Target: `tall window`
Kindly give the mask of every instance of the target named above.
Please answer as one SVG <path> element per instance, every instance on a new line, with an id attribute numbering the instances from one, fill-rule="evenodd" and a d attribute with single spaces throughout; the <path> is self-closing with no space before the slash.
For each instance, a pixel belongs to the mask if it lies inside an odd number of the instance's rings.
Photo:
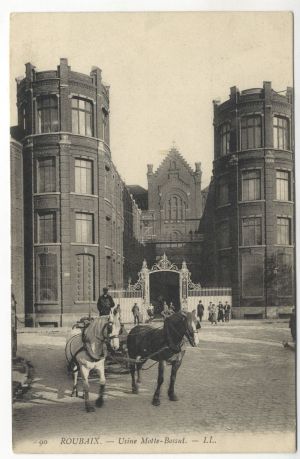
<path id="1" fill-rule="evenodd" d="M 111 218 L 107 216 L 106 219 L 106 246 L 111 247 L 112 247 L 112 223 Z"/>
<path id="2" fill-rule="evenodd" d="M 76 256 L 76 282 L 77 286 L 76 293 L 76 301 L 95 301 L 95 275 L 94 256 L 86 254 L 81 254 Z"/>
<path id="3" fill-rule="evenodd" d="M 112 285 L 113 277 L 112 268 L 113 270 L 112 264 L 112 260 L 110 256 L 107 256 L 106 259 L 106 285 L 107 287 L 111 287 Z"/>
<path id="4" fill-rule="evenodd" d="M 92 103 L 86 100 L 78 98 L 72 98 L 72 132 L 76 134 L 84 135 L 89 136 L 93 136 L 93 107 Z"/>
<path id="5" fill-rule="evenodd" d="M 230 123 L 225 123 L 223 124 L 222 124 L 219 131 L 220 139 L 220 155 L 222 156 L 227 155 L 230 151 Z"/>
<path id="6" fill-rule="evenodd" d="M 93 214 L 85 213 L 76 213 L 76 219 L 75 217 L 76 227 L 76 242 L 81 243 L 85 243 L 90 244 L 94 243 L 94 221 Z"/>
<path id="7" fill-rule="evenodd" d="M 220 178 L 217 189 L 217 205 L 220 206 L 228 204 L 229 200 L 229 185 L 227 179 L 222 177 L 223 178 Z"/>
<path id="8" fill-rule="evenodd" d="M 93 194 L 93 166 L 92 161 L 88 160 L 79 159 L 75 159 L 75 192 L 85 194 Z"/>
<path id="9" fill-rule="evenodd" d="M 56 190 L 56 179 L 55 158 L 53 157 L 49 158 L 41 158 L 37 160 L 37 192 L 40 193 L 52 192 Z"/>
<path id="10" fill-rule="evenodd" d="M 260 170 L 248 170 L 242 172 L 242 200 L 244 201 L 248 201 L 257 200 L 261 199 L 261 179 Z"/>
<path id="11" fill-rule="evenodd" d="M 263 296 L 264 292 L 264 255 L 260 254 L 242 253 L 241 263 L 242 279 L 242 291 L 243 297 L 259 297 Z"/>
<path id="12" fill-rule="evenodd" d="M 262 243 L 262 236 L 261 217 L 250 217 L 248 218 L 243 218 L 242 223 L 242 237 L 243 245 L 246 246 L 257 245 L 261 245 Z"/>
<path id="13" fill-rule="evenodd" d="M 253 116 L 249 117 L 243 117 L 241 121 L 241 146 L 242 150 L 245 149 L 258 148 L 262 146 L 262 135 L 261 116 Z"/>
<path id="14" fill-rule="evenodd" d="M 56 301 L 58 297 L 58 290 L 57 267 L 57 255 L 48 253 L 39 253 L 37 259 L 37 272 L 36 270 L 37 282 L 36 284 L 37 288 L 37 301 Z"/>
<path id="15" fill-rule="evenodd" d="M 291 220 L 290 218 L 282 217 L 277 217 L 277 244 L 284 245 L 291 245 Z"/>
<path id="16" fill-rule="evenodd" d="M 290 194 L 290 172 L 286 171 L 277 170 L 276 173 L 276 199 L 282 201 L 289 201 L 291 197 Z"/>
<path id="17" fill-rule="evenodd" d="M 230 246 L 230 233 L 229 222 L 227 221 L 223 221 L 218 224 L 217 233 L 218 248 L 220 249 L 227 248 Z"/>
<path id="18" fill-rule="evenodd" d="M 102 129 L 103 129 L 102 133 L 102 137 L 105 143 L 109 144 L 109 116 L 107 110 L 106 111 L 103 107 L 102 112 Z"/>
<path id="19" fill-rule="evenodd" d="M 38 238 L 37 242 L 40 243 L 54 243 L 57 241 L 56 230 L 56 213 L 54 212 L 43 212 L 38 214 Z"/>
<path id="20" fill-rule="evenodd" d="M 43 133 L 56 132 L 59 130 L 58 123 L 58 99 L 56 95 L 51 95 L 49 96 L 44 96 L 37 98 L 37 127 L 38 133 Z"/>
<path id="21" fill-rule="evenodd" d="M 165 208 L 165 218 L 168 220 L 184 220 L 186 216 L 186 204 L 184 200 L 181 197 L 177 196 L 172 196 L 166 201 Z"/>
<path id="22" fill-rule="evenodd" d="M 289 121 L 287 118 L 276 116 L 274 116 L 273 121 L 273 144 L 274 148 L 280 149 L 287 150 L 290 148 L 290 138 L 289 125 Z"/>

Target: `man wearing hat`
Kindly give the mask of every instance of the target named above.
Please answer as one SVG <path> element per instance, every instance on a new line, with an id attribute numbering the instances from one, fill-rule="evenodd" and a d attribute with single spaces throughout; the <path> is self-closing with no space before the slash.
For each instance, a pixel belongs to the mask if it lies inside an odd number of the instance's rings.
<path id="1" fill-rule="evenodd" d="M 109 315 L 111 310 L 115 305 L 115 304 L 112 297 L 108 294 L 108 288 L 104 287 L 106 288 L 103 288 L 103 293 L 99 298 L 97 303 L 97 307 L 99 311 L 99 315 L 101 316 L 105 315 Z"/>

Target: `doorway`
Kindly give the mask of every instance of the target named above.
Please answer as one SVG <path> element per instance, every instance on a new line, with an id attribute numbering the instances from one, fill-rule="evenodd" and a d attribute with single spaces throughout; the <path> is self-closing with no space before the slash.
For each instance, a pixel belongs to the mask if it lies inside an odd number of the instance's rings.
<path id="1" fill-rule="evenodd" d="M 151 272 L 149 276 L 150 290 L 150 301 L 154 307 L 154 312 L 156 316 L 160 314 L 162 310 L 164 301 L 169 305 L 172 302 L 176 311 L 180 310 L 180 288 L 179 284 L 180 276 L 178 272 L 165 271 Z"/>

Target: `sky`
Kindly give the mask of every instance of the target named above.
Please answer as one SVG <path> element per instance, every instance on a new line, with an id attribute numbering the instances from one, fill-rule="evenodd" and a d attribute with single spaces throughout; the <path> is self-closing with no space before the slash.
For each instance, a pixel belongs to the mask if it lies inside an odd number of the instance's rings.
<path id="1" fill-rule="evenodd" d="M 224 101 L 228 98 L 231 85 L 241 89 L 262 87 L 262 81 L 272 81 L 272 87 L 277 91 L 285 90 L 287 86 L 293 86 L 292 14 L 285 12 L 198 12 L 148 13 L 18 13 L 11 15 L 10 74 L 11 125 L 16 124 L 16 77 L 24 75 L 26 62 L 32 62 L 38 71 L 56 69 L 61 57 L 67 58 L 72 70 L 89 74 L 93 65 L 101 68 L 104 82 L 110 86 L 110 143 L 113 161 L 126 184 L 138 184 L 147 187 L 146 173 L 148 163 L 153 163 L 156 170 L 174 141 L 178 149 L 194 169 L 194 162 L 202 162 L 203 187 L 208 185 L 212 172 L 213 148 L 213 99 Z"/>

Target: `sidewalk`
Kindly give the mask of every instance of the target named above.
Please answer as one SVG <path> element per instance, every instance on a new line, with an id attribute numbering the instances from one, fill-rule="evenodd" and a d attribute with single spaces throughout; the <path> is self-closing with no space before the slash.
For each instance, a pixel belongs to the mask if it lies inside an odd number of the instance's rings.
<path id="1" fill-rule="evenodd" d="M 229 328 L 237 326 L 253 327 L 261 325 L 272 324 L 285 324 L 289 322 L 288 319 L 257 319 L 253 320 L 241 319 L 233 319 L 229 322 L 218 322 L 218 326 L 224 328 Z M 70 332 L 71 327 L 35 327 L 37 328 L 29 327 L 24 327 L 17 330 L 18 335 L 25 333 L 30 333 L 46 335 L 66 336 L 66 334 Z M 162 325 L 163 321 L 164 320 L 156 319 L 148 325 L 158 327 Z M 125 327 L 127 331 L 134 327 L 134 323 L 124 323 Z M 202 326 L 211 326 L 210 321 L 206 320 L 202 322 Z"/>

